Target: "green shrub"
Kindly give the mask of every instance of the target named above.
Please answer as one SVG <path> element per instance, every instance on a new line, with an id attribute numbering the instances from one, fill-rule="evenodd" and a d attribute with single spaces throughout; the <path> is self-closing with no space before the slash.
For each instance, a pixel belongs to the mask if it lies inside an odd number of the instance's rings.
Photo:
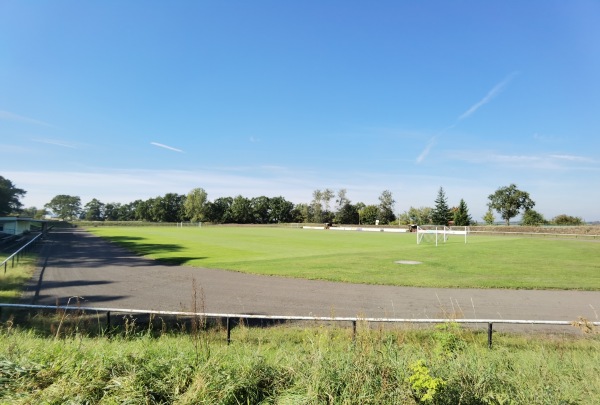
<path id="1" fill-rule="evenodd" d="M 410 383 L 414 396 L 419 402 L 426 403 L 433 403 L 438 398 L 439 398 L 446 384 L 446 382 L 440 378 L 435 377 L 435 378 L 430 375 L 430 370 L 426 366 L 424 360 L 420 359 L 409 366 L 411 374 L 408 378 L 408 382 Z"/>

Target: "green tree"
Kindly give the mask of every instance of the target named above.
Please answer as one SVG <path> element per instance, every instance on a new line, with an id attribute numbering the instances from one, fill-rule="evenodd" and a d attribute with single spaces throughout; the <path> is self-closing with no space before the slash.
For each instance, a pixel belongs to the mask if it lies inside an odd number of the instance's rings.
<path id="1" fill-rule="evenodd" d="M 185 216 L 183 208 L 186 196 L 181 194 L 173 193 L 167 193 L 163 198 L 163 202 L 165 209 L 166 217 L 164 218 L 164 222 L 179 222 L 184 220 Z"/>
<path id="2" fill-rule="evenodd" d="M 486 225 L 493 225 L 495 221 L 495 216 L 494 218 L 493 210 L 490 208 L 488 208 L 488 210 L 484 216 L 482 218 L 484 221 Z"/>
<path id="3" fill-rule="evenodd" d="M 193 188 L 187 195 L 184 204 L 184 211 L 185 215 L 190 221 L 195 222 L 202 222 L 205 218 L 206 205 L 207 199 L 207 195 L 206 191 L 202 188 Z"/>
<path id="4" fill-rule="evenodd" d="M 269 199 L 269 222 L 272 223 L 292 222 L 294 220 L 292 214 L 294 209 L 294 205 L 292 202 L 285 200 L 285 198 L 278 196 Z"/>
<path id="5" fill-rule="evenodd" d="M 408 211 L 402 213 L 399 218 L 399 223 L 406 225 L 412 224 L 417 225 L 424 225 L 431 224 L 431 214 L 433 210 L 431 207 L 422 207 L 416 208 L 411 206 Z"/>
<path id="6" fill-rule="evenodd" d="M 564 214 L 562 214 L 557 216 L 552 219 L 552 223 L 557 225 L 572 226 L 579 226 L 584 224 L 584 223 L 583 219 L 579 217 L 575 217 Z"/>
<path id="7" fill-rule="evenodd" d="M 315 223 L 319 223 L 323 222 L 323 214 L 322 216 L 323 209 L 322 204 L 323 194 L 321 190 L 318 189 L 313 191 L 313 199 L 310 205 L 311 208 L 310 213 L 309 221 Z"/>
<path id="8" fill-rule="evenodd" d="M 388 224 L 392 222 L 396 219 L 394 212 L 394 208 L 395 200 L 393 199 L 392 192 L 388 190 L 384 190 L 379 197 L 380 204 L 379 205 L 380 214 L 379 217 L 381 224 Z"/>
<path id="9" fill-rule="evenodd" d="M 150 204 L 148 201 L 140 200 L 136 200 L 131 203 L 132 209 L 134 213 L 134 219 L 138 221 L 151 221 L 150 208 Z"/>
<path id="10" fill-rule="evenodd" d="M 522 219 L 522 225 L 529 226 L 538 226 L 546 224 L 547 222 L 544 218 L 542 214 L 532 209 L 527 209 L 524 213 Z"/>
<path id="11" fill-rule="evenodd" d="M 467 205 L 465 201 L 461 198 L 459 205 L 454 213 L 453 222 L 454 220 L 454 225 L 459 226 L 468 226 L 472 224 L 472 219 L 469 214 Z"/>
<path id="12" fill-rule="evenodd" d="M 119 205 L 118 203 L 114 203 L 115 207 L 117 211 L 117 220 L 122 221 L 135 221 L 135 205 L 132 203 L 123 204 Z M 107 205 L 107 211 L 108 209 L 108 204 Z"/>
<path id="13" fill-rule="evenodd" d="M 81 201 L 80 197 L 76 196 L 64 195 L 58 195 L 54 197 L 49 203 L 45 204 L 45 208 L 49 209 L 53 213 L 61 219 L 64 220 L 70 220 L 78 218 L 79 214 L 81 211 Z"/>
<path id="14" fill-rule="evenodd" d="M 206 220 L 215 223 L 227 223 L 231 222 L 231 215 L 230 208 L 232 204 L 233 200 L 231 197 L 221 197 L 216 199 L 212 202 L 207 202 L 206 215 Z"/>
<path id="15" fill-rule="evenodd" d="M 326 188 L 321 194 L 321 198 L 324 204 L 324 208 L 326 212 L 330 212 L 330 207 L 331 201 L 335 196 L 335 195 L 334 191 L 328 188 Z"/>
<path id="16" fill-rule="evenodd" d="M 131 220 L 127 212 L 127 207 L 122 204 L 118 203 L 106 203 L 104 206 L 104 221 L 124 221 Z"/>
<path id="17" fill-rule="evenodd" d="M 231 204 L 230 209 L 231 222 L 239 224 L 243 224 L 252 223 L 252 212 L 251 203 L 249 199 L 242 196 L 243 195 L 239 195 L 234 197 Z"/>
<path id="18" fill-rule="evenodd" d="M 312 207 L 305 203 L 301 203 L 296 205 L 295 205 L 291 213 L 293 222 L 302 223 L 307 223 L 311 221 L 312 215 L 311 211 Z"/>
<path id="19" fill-rule="evenodd" d="M 349 202 L 346 202 L 337 212 L 335 219 L 336 222 L 340 224 L 359 224 L 359 213 L 355 205 L 353 205 Z"/>
<path id="20" fill-rule="evenodd" d="M 380 207 L 376 205 L 366 205 L 360 212 L 360 220 L 361 224 L 370 225 L 374 225 L 379 218 L 380 212 Z"/>
<path id="21" fill-rule="evenodd" d="M 45 209 L 38 209 L 37 207 L 33 206 L 32 207 L 28 207 L 22 210 L 21 209 L 20 215 L 21 215 L 28 218 L 41 219 L 47 214 L 47 210 Z"/>
<path id="22" fill-rule="evenodd" d="M 153 222 L 179 222 L 183 220 L 184 216 L 183 205 L 185 200 L 185 196 L 174 193 L 168 193 L 163 196 L 156 197 L 148 200 L 150 217 Z"/>
<path id="23" fill-rule="evenodd" d="M 269 198 L 265 196 L 261 196 L 250 199 L 251 220 L 251 222 L 257 224 L 265 224 L 269 223 L 270 219 L 270 211 L 271 207 Z"/>
<path id="24" fill-rule="evenodd" d="M 435 205 L 432 211 L 431 215 L 432 223 L 435 225 L 442 225 L 447 226 L 452 217 L 452 214 L 447 202 L 447 199 L 444 191 L 442 187 L 440 187 L 437 197 L 435 201 Z"/>
<path id="25" fill-rule="evenodd" d="M 336 215 L 346 204 L 350 203 L 350 201 L 347 197 L 347 191 L 344 187 L 343 189 L 338 190 L 337 196 L 335 201 L 336 205 L 335 204 L 335 209 Z"/>
<path id="26" fill-rule="evenodd" d="M 22 189 L 16 187 L 10 180 L 0 176 L 0 216 L 5 216 L 11 214 L 18 214 L 22 207 L 22 203 L 20 202 L 20 198 L 26 194 L 26 191 Z"/>
<path id="27" fill-rule="evenodd" d="M 507 226 L 510 225 L 510 219 L 517 216 L 522 209 L 527 210 L 532 208 L 535 206 L 535 202 L 530 198 L 529 193 L 519 190 L 515 184 L 511 184 L 508 186 L 499 188 L 495 193 L 488 196 L 489 201 L 488 207 L 498 212 L 505 221 Z"/>
<path id="28" fill-rule="evenodd" d="M 150 198 L 144 202 L 147 204 L 147 210 L 148 220 L 152 222 L 162 222 L 165 215 L 164 208 L 162 201 L 162 197 L 160 196 L 154 198 Z"/>
<path id="29" fill-rule="evenodd" d="M 85 220 L 92 221 L 103 221 L 105 217 L 105 204 L 94 198 L 85 205 L 83 211 L 83 216 Z"/>

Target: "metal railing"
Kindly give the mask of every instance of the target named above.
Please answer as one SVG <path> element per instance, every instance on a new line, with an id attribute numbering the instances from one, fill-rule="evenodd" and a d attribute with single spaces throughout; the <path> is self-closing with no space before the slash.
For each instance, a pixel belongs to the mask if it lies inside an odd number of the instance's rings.
<path id="1" fill-rule="evenodd" d="M 233 326 L 233 320 L 301 321 L 330 322 L 352 322 L 353 340 L 356 335 L 357 322 L 374 323 L 436 324 L 454 323 L 461 324 L 478 324 L 487 325 L 488 348 L 492 348 L 493 338 L 493 324 L 525 325 L 572 326 L 600 327 L 600 322 L 593 322 L 585 320 L 571 321 L 541 320 L 517 320 L 495 319 L 468 319 L 434 318 L 413 319 L 405 318 L 344 317 L 293 316 L 273 315 L 237 314 L 154 310 L 75 306 L 15 304 L 0 303 L 0 308 L 31 309 L 41 310 L 93 312 L 97 314 L 104 313 L 106 317 L 107 328 L 110 328 L 112 314 L 164 315 L 186 317 L 210 318 L 226 320 L 227 344 L 231 344 L 231 330 Z"/>
<path id="2" fill-rule="evenodd" d="M 6 273 L 7 269 L 8 262 L 11 261 L 11 268 L 15 267 L 15 257 L 18 263 L 21 256 L 23 254 L 44 236 L 44 233 L 40 233 L 27 243 L 16 251 L 3 261 L 0 265 L 4 267 L 4 273 Z"/>

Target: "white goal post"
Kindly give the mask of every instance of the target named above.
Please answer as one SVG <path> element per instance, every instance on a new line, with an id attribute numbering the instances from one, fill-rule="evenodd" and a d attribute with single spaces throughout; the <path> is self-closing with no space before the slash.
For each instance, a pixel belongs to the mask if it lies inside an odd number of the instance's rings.
<path id="1" fill-rule="evenodd" d="M 446 226 L 424 225 L 422 226 L 417 226 L 417 244 L 421 244 L 421 243 L 425 237 L 425 241 L 431 241 L 435 240 L 435 245 L 438 246 L 438 240 L 442 241 L 445 243 L 448 239 L 449 235 L 464 235 L 464 243 L 467 244 L 467 236 L 469 232 L 469 227 L 466 226 L 462 227 L 452 226 L 450 227 Z"/>

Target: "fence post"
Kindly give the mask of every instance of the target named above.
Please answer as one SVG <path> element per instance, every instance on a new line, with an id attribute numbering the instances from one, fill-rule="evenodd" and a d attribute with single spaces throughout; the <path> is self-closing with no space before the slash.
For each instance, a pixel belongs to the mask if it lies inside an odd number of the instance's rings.
<path id="1" fill-rule="evenodd" d="M 353 328 L 352 337 L 352 338 L 353 343 L 356 339 L 356 322 L 357 324 L 356 320 L 353 320 L 352 323 L 352 330 Z"/>
<path id="2" fill-rule="evenodd" d="M 229 345 L 231 341 L 230 334 L 231 336 L 231 324 L 230 319 L 228 316 L 226 319 L 227 337 L 227 344 Z"/>
<path id="3" fill-rule="evenodd" d="M 110 311 L 107 311 L 106 316 L 106 318 L 107 332 L 110 333 L 111 325 L 111 315 Z"/>
<path id="4" fill-rule="evenodd" d="M 490 321 L 490 323 L 488 323 L 488 348 L 491 349 L 492 347 L 492 339 L 493 329 L 493 325 Z"/>

